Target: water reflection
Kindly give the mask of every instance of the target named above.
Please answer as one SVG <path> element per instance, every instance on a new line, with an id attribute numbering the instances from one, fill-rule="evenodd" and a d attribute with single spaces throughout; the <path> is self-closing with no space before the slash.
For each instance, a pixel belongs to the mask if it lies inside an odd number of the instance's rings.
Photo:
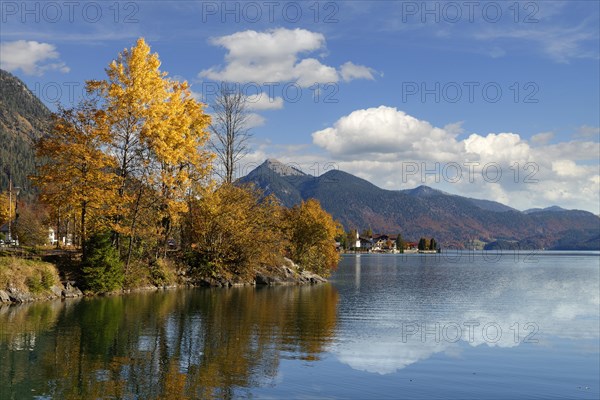
<path id="1" fill-rule="evenodd" d="M 337 291 L 330 285 L 313 287 L 250 288 L 191 290 L 142 294 L 68 302 L 39 303 L 31 306 L 3 308 L 0 312 L 0 398 L 29 398 L 33 395 L 42 395 L 57 399 L 80 398 L 184 398 L 232 397 L 236 389 L 265 385 L 276 379 L 280 359 L 299 358 L 308 362 L 318 359 L 336 331 Z"/>
<path id="2" fill-rule="evenodd" d="M 599 398 L 600 262 L 598 255 L 550 255 L 530 264 L 512 257 L 497 261 L 469 256 L 463 263 L 426 256 L 405 257 L 364 255 L 345 257 L 329 285 L 310 287 L 253 288 L 186 290 L 0 308 L 0 399 L 160 398 L 305 397 L 376 398 L 521 398 L 526 397 Z"/>
<path id="3" fill-rule="evenodd" d="M 381 374 L 389 374 L 441 353 L 451 357 L 458 357 L 466 347 L 513 348 L 519 346 L 554 346 L 557 339 L 577 340 L 588 351 L 598 354 L 600 300 L 598 258 L 567 256 L 542 259 L 540 263 L 528 264 L 507 258 L 491 263 L 481 257 L 472 259 L 470 263 L 452 263 L 439 258 L 379 256 L 363 256 L 359 258 L 352 256 L 344 258 L 335 282 L 344 300 L 340 307 L 340 334 L 337 342 L 330 348 L 339 360 L 357 370 Z"/>

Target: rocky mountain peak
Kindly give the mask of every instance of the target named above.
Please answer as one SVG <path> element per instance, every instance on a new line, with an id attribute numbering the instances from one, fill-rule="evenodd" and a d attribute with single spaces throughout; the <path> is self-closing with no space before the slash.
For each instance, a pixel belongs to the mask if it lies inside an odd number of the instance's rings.
<path id="1" fill-rule="evenodd" d="M 267 167 L 267 168 L 281 176 L 302 176 L 307 175 L 299 169 L 295 167 L 291 164 L 285 164 L 275 159 L 267 159 L 263 165 Z"/>

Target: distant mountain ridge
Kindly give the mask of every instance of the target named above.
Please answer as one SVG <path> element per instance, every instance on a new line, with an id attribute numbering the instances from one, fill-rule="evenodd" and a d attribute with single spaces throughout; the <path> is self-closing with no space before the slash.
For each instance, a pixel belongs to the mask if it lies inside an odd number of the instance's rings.
<path id="1" fill-rule="evenodd" d="M 33 190 L 31 183 L 26 177 L 35 173 L 35 158 L 34 143 L 51 124 L 51 112 L 27 87 L 21 80 L 4 70 L 0 70 L 0 190 L 5 190 L 8 186 L 8 171 L 12 174 L 13 186 L 21 188 L 22 196 L 32 194 Z"/>
<path id="2" fill-rule="evenodd" d="M 285 167 L 279 161 L 270 159 L 239 180 L 240 184 L 252 184 L 277 197 L 284 206 L 290 207 L 311 197 L 320 201 L 321 205 L 348 229 L 360 229 L 371 228 L 374 232 L 389 233 L 402 233 L 405 238 L 433 237 L 447 247 L 463 247 L 474 240 L 489 243 L 500 240 L 521 243 L 523 248 L 590 249 L 600 249 L 600 218 L 586 211 L 560 209 L 559 207 L 522 212 L 500 203 L 488 200 L 474 199 L 450 194 L 425 186 L 412 189 L 395 191 L 382 189 L 365 180 L 339 170 L 331 170 L 317 177 L 306 174 L 295 168 Z"/>
<path id="3" fill-rule="evenodd" d="M 534 208 L 528 209 L 523 211 L 524 213 L 529 214 L 537 212 L 555 212 L 570 211 L 558 206 L 549 206 L 551 207 L 541 208 Z"/>

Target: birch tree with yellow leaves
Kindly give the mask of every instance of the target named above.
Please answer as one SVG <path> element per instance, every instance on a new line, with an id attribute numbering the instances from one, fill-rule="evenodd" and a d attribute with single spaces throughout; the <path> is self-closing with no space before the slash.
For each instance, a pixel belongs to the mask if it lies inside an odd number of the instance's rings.
<path id="1" fill-rule="evenodd" d="M 130 260 L 134 242 L 142 231 L 155 232 L 155 238 L 147 238 L 157 257 L 166 249 L 168 238 L 179 218 L 187 209 L 186 199 L 196 185 L 209 176 L 212 154 L 204 148 L 209 138 L 208 127 L 211 119 L 204 111 L 203 106 L 192 98 L 187 82 L 178 82 L 168 78 L 166 73 L 160 71 L 160 61 L 156 53 L 152 53 L 144 39 L 140 38 L 132 49 L 126 49 L 106 68 L 107 80 L 88 81 L 87 92 L 99 94 L 107 117 L 103 121 L 111 138 L 107 147 L 108 153 L 118 161 L 116 172 L 120 183 L 117 191 L 118 208 L 113 225 L 116 246 L 126 255 L 127 265 Z M 128 238 L 127 249 L 123 248 L 122 237 Z"/>

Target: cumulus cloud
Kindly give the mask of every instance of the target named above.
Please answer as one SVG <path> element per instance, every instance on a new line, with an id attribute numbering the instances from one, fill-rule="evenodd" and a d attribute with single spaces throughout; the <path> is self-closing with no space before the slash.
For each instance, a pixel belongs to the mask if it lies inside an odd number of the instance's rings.
<path id="1" fill-rule="evenodd" d="M 516 160 L 525 161 L 529 161 L 531 148 L 518 134 L 510 133 L 501 133 L 497 134 L 491 133 L 485 136 L 481 136 L 477 134 L 471 134 L 468 138 L 464 140 L 464 148 L 467 153 L 475 155 L 477 160 L 492 160 L 495 162 L 500 162 L 509 163 Z"/>
<path id="2" fill-rule="evenodd" d="M 334 155 L 343 157 L 355 155 L 361 153 L 377 153 L 382 154 L 391 153 L 406 156 L 410 156 L 425 151 L 432 142 L 439 142 L 441 146 L 435 146 L 441 153 L 458 150 L 456 141 L 453 134 L 432 126 L 429 122 L 420 120 L 392 107 L 380 106 L 381 107 L 357 110 L 348 115 L 341 118 L 331 127 L 313 133 L 313 142 L 317 145 L 324 148 Z"/>
<path id="3" fill-rule="evenodd" d="M 302 29 L 291 29 L 279 28 L 260 32 L 249 30 L 239 32 L 229 35 L 212 38 L 209 43 L 226 49 L 225 66 L 214 66 L 200 72 L 199 77 L 217 80 L 235 82 L 295 82 L 304 87 L 310 86 L 316 83 L 327 83 L 338 82 L 341 74 L 344 80 L 359 79 L 373 79 L 369 68 L 349 63 L 344 64 L 339 73 L 335 67 L 326 65 L 314 57 L 303 57 L 307 54 L 325 50 L 326 42 L 323 34 Z"/>
<path id="4" fill-rule="evenodd" d="M 463 131 L 460 123 L 448 124 L 441 128 L 419 119 L 393 107 L 381 106 L 372 108 L 356 110 L 340 118 L 330 126 L 312 134 L 314 144 L 326 150 L 340 168 L 388 189 L 404 189 L 426 184 L 448 192 L 471 197 L 495 200 L 519 209 L 547 206 L 557 204 L 566 208 L 580 208 L 597 213 L 597 206 L 600 201 L 600 178 L 598 172 L 598 157 L 600 146 L 598 142 L 586 140 L 546 144 L 552 137 L 551 133 L 536 134 L 529 142 L 514 132 L 489 133 L 484 135 L 473 133 L 460 141 L 457 136 Z M 415 173 L 407 173 L 409 165 Z"/>
<path id="5" fill-rule="evenodd" d="M 35 41 L 18 40 L 18 41 L 0 43 L 0 68 L 12 72 L 19 69 L 28 75 L 43 75 L 46 71 L 55 70 L 65 73 L 70 71 L 68 66 L 58 58 L 60 57 L 54 45 Z"/>

